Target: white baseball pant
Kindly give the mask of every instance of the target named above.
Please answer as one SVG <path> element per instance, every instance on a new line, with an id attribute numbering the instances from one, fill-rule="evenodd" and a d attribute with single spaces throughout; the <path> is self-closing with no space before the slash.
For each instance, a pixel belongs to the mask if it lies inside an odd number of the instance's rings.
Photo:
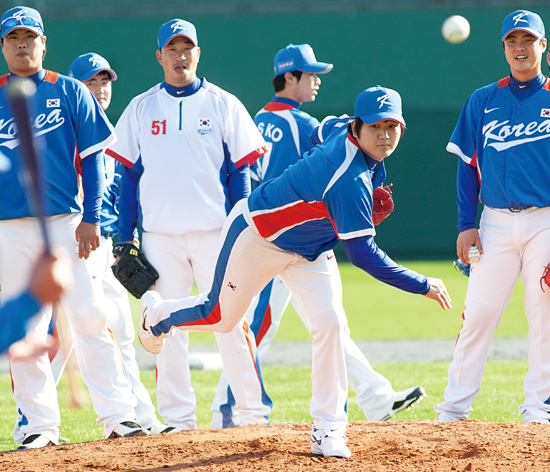
<path id="1" fill-rule="evenodd" d="M 342 287 L 337 264 L 324 253 L 313 263 L 294 253 L 284 251 L 258 235 L 245 220 L 247 201 L 243 200 L 234 207 L 224 226 L 221 248 L 216 266 L 213 285 L 209 292 L 181 300 L 167 300 L 148 311 L 148 322 L 154 328 L 168 333 L 174 329 L 229 332 L 243 319 L 254 299 L 276 275 L 280 276 L 299 304 L 303 307 L 312 338 L 312 397 L 310 412 L 318 429 L 333 430 L 338 434 L 344 434 L 347 423 L 346 405 L 347 399 L 347 385 L 344 346 L 347 321 L 342 305 Z M 231 381 L 227 368 L 233 363 L 227 358 L 222 356 L 230 384 L 238 385 Z"/>
<path id="2" fill-rule="evenodd" d="M 104 424 L 105 435 L 109 436 L 114 428 L 123 421 L 134 420 L 134 398 L 124 373 L 120 355 L 114 341 L 107 328 L 106 314 L 103 310 L 101 292 L 98 281 L 93 279 L 88 262 L 77 257 L 76 250 L 75 230 L 81 220 L 80 213 L 47 217 L 52 243 L 65 249 L 71 258 L 74 281 L 74 287 L 63 296 L 62 300 L 68 312 L 68 320 L 76 341 L 75 351 L 80 370 L 91 395 L 94 408 L 98 415 L 98 424 Z M 45 354 L 36 358 L 24 360 L 9 359 L 16 404 L 29 422 L 20 428 L 23 435 L 42 434 L 57 443 L 60 418 L 55 384 L 48 356 Z M 0 278 L 3 282 L 3 297 L 12 298 L 26 287 L 34 261 L 43 250 L 43 245 L 39 238 L 38 224 L 34 217 L 0 221 Z M 52 307 L 47 305 L 33 321 L 32 331 L 42 338 L 46 339 Z"/>
<path id="3" fill-rule="evenodd" d="M 479 261 L 472 264 L 465 303 L 464 320 L 455 348 L 448 376 L 448 384 L 444 392 L 445 402 L 435 405 L 434 409 L 442 420 L 466 419 L 472 410 L 471 405 L 479 391 L 490 345 L 494 332 L 511 297 L 520 273 L 525 287 L 525 308 L 529 329 L 529 368 L 524 381 L 525 402 L 518 408 L 525 422 L 536 418 L 549 418 L 550 406 L 544 402 L 550 397 L 550 291 L 542 292 L 540 284 L 543 269 L 550 260 L 550 207 L 529 209 L 518 212 L 484 207 L 480 224 L 480 235 L 483 253 Z"/>
<path id="4" fill-rule="evenodd" d="M 153 288 L 164 298 L 183 298 L 189 296 L 195 280 L 199 290 L 205 290 L 211 283 L 215 265 L 217 249 L 219 244 L 220 230 L 207 231 L 198 231 L 177 235 L 149 232 L 143 233 L 142 241 L 144 254 L 157 270 L 160 276 Z M 160 416 L 167 418 L 166 424 L 179 430 L 196 429 L 196 399 L 191 382 L 188 354 L 189 334 L 181 330 L 167 340 L 164 350 L 156 356 L 157 380 L 157 401 Z M 215 333 L 221 356 L 226 359 L 229 367 L 228 375 L 238 387 L 234 392 L 237 402 L 242 424 L 257 423 L 266 423 L 271 410 L 271 402 L 264 399 L 264 390 L 255 360 L 255 343 L 252 334 L 245 323 L 240 322 L 231 333 Z M 254 345 L 254 351 L 250 352 L 250 344 Z"/>
<path id="5" fill-rule="evenodd" d="M 394 404 L 394 392 L 390 381 L 374 370 L 365 356 L 353 340 L 348 328 L 345 339 L 345 349 L 348 384 L 356 393 L 356 401 L 369 421 L 380 421 L 388 414 Z M 278 275 L 262 292 L 254 301 L 246 315 L 249 324 L 254 332 L 258 346 L 258 356 L 261 361 L 273 341 L 283 315 L 290 301 L 304 324 L 308 328 L 306 316 L 282 280 Z M 223 370 L 217 388 L 216 397 L 212 406 L 212 428 L 216 429 L 230 426 L 233 422 L 233 410 L 234 400 Z M 330 251 L 327 255 L 334 253 Z"/>

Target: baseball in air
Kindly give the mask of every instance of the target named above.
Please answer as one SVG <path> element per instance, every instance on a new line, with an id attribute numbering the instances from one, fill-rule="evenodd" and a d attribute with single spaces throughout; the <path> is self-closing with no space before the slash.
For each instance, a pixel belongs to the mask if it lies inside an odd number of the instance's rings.
<path id="1" fill-rule="evenodd" d="M 474 246 L 471 246 L 469 250 L 469 263 L 475 263 L 479 261 L 480 257 L 480 253 L 478 249 Z"/>
<path id="2" fill-rule="evenodd" d="M 452 44 L 458 44 L 463 42 L 469 37 L 470 31 L 470 25 L 467 19 L 462 16 L 458 15 L 454 15 L 449 17 L 443 22 L 441 31 L 443 36 L 445 40 Z"/>

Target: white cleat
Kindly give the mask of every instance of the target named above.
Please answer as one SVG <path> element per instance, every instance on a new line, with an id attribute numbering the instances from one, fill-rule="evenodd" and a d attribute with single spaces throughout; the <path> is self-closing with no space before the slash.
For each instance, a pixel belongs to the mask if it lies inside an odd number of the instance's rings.
<path id="1" fill-rule="evenodd" d="M 317 455 L 321 455 L 325 457 L 334 457 L 347 458 L 351 457 L 351 451 L 346 445 L 347 438 L 345 436 L 336 434 L 332 431 L 327 432 L 313 427 L 311 435 L 311 452 Z"/>
<path id="2" fill-rule="evenodd" d="M 162 299 L 158 293 L 154 291 L 148 291 L 141 297 L 140 309 L 139 339 L 143 347 L 149 352 L 153 354 L 158 354 L 163 350 L 165 342 L 166 335 L 156 336 L 150 331 L 150 326 L 147 319 L 148 314 L 153 307 L 162 301 Z"/>

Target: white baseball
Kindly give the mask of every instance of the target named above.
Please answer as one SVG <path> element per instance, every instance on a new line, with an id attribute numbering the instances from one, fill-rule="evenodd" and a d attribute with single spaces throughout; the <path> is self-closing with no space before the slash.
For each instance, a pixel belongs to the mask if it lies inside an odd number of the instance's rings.
<path id="1" fill-rule="evenodd" d="M 449 17 L 443 22 L 441 30 L 442 34 L 446 41 L 452 44 L 458 44 L 463 42 L 469 37 L 470 31 L 470 25 L 467 19 L 462 16 L 458 15 L 454 15 Z"/>
<path id="2" fill-rule="evenodd" d="M 480 258 L 480 253 L 477 247 L 473 246 L 471 248 L 470 246 L 468 257 L 469 255 L 469 262 L 472 263 L 478 262 Z"/>

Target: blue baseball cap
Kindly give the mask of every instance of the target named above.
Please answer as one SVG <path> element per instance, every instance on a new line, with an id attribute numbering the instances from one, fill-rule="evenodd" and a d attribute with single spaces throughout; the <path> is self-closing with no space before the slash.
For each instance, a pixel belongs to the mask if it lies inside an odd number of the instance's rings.
<path id="1" fill-rule="evenodd" d="M 195 26 L 190 22 L 180 19 L 174 19 L 162 25 L 159 29 L 157 41 L 159 49 L 165 47 L 175 36 L 184 36 L 191 40 L 195 46 L 198 46 L 198 40 Z"/>
<path id="2" fill-rule="evenodd" d="M 3 38 L 14 29 L 24 29 L 32 31 L 40 36 L 44 36 L 44 28 L 42 19 L 40 13 L 36 10 L 28 7 L 18 6 L 7 11 L 2 15 L 1 22 L 1 38 Z"/>
<path id="3" fill-rule="evenodd" d="M 274 71 L 276 76 L 283 74 L 287 72 L 298 71 L 321 74 L 330 72 L 333 68 L 333 64 L 318 62 L 315 57 L 313 50 L 309 44 L 297 45 L 290 44 L 276 53 L 274 61 Z"/>
<path id="4" fill-rule="evenodd" d="M 405 120 L 402 115 L 402 103 L 400 95 L 396 91 L 376 85 L 378 86 L 369 88 L 360 93 L 355 101 L 354 108 L 354 112 L 355 116 L 360 118 L 363 122 L 370 125 L 385 120 L 394 120 L 406 126 Z"/>
<path id="5" fill-rule="evenodd" d="M 525 10 L 518 10 L 508 15 L 503 22 L 501 36 L 503 41 L 512 31 L 521 30 L 528 32 L 538 39 L 545 37 L 545 29 L 543 21 L 538 14 Z"/>
<path id="6" fill-rule="evenodd" d="M 110 66 L 109 62 L 104 58 L 98 54 L 94 53 L 87 53 L 76 58 L 69 67 L 68 76 L 76 79 L 80 81 L 86 81 L 103 71 L 108 72 L 113 81 L 117 80 L 117 75 L 113 69 Z"/>

